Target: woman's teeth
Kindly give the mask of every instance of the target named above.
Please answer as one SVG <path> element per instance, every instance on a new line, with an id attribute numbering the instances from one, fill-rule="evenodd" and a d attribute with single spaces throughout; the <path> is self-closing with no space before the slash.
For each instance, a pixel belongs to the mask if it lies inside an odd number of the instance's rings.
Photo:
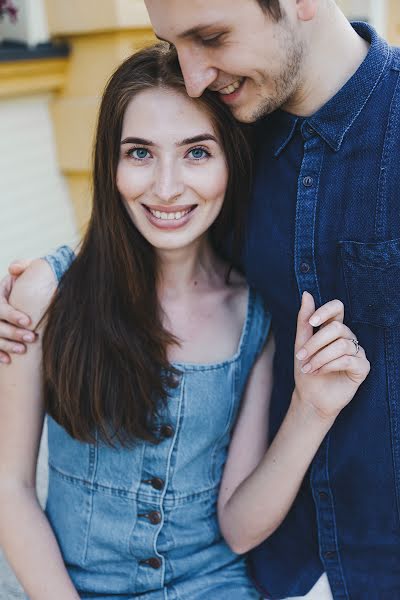
<path id="1" fill-rule="evenodd" d="M 237 90 L 240 86 L 243 80 L 243 78 L 241 78 L 241 79 L 234 82 L 228 86 L 219 90 L 219 93 L 223 95 L 227 95 L 232 93 Z"/>
<path id="2" fill-rule="evenodd" d="M 172 212 L 167 212 L 169 213 L 164 212 L 156 211 L 149 208 L 149 210 L 153 216 L 159 219 L 164 220 L 178 220 L 190 212 L 191 208 L 184 211 Z"/>

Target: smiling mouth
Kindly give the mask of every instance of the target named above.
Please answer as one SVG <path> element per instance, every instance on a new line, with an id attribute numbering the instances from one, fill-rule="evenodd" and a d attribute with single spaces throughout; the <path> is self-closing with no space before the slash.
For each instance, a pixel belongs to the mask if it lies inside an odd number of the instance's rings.
<path id="1" fill-rule="evenodd" d="M 218 93 L 222 95 L 229 95 L 235 92 L 242 84 L 244 80 L 244 78 L 242 77 L 225 87 L 218 90 Z"/>
<path id="2" fill-rule="evenodd" d="M 154 207 L 148 206 L 143 204 L 144 208 L 155 218 L 161 221 L 167 222 L 170 221 L 179 221 L 185 217 L 195 209 L 198 205 L 185 206 L 179 207 L 179 211 L 177 209 L 178 207 Z"/>

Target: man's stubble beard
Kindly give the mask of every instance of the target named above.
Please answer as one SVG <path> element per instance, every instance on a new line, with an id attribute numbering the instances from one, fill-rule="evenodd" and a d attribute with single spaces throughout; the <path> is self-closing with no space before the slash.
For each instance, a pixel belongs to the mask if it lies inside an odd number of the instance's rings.
<path id="1" fill-rule="evenodd" d="M 259 90 L 256 95 L 259 99 L 257 105 L 249 115 L 237 115 L 238 120 L 248 123 L 255 122 L 285 105 L 293 97 L 300 86 L 301 80 L 301 75 L 304 53 L 304 44 L 299 40 L 295 40 L 289 29 L 286 29 L 286 35 L 282 37 L 282 44 L 285 54 L 285 63 L 278 76 L 273 80 L 267 76 L 260 74 L 260 81 L 256 83 Z M 275 94 L 267 96 L 263 95 L 263 88 L 269 86 L 270 88 L 273 83 Z"/>

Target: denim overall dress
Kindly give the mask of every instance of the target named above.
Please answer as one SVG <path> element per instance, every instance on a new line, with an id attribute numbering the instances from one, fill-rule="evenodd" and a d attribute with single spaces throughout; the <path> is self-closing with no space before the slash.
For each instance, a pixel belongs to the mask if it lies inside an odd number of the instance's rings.
<path id="1" fill-rule="evenodd" d="M 99 440 L 95 445 L 76 441 L 48 415 L 49 484 L 46 514 L 56 536 L 68 571 L 81 598 L 103 600 L 255 600 L 259 598 L 248 577 L 244 557 L 234 554 L 221 537 L 216 514 L 218 491 L 232 430 L 249 373 L 266 340 L 270 325 L 270 318 L 260 297 L 250 288 L 246 317 L 238 349 L 233 358 L 212 364 L 173 363 L 180 373 L 177 377 L 177 387 L 171 388 L 167 407 L 161 410 L 156 424 L 159 435 L 159 444 L 138 441 L 130 447 L 108 447 Z M 64 246 L 45 258 L 52 268 L 58 281 L 74 259 L 73 251 Z"/>

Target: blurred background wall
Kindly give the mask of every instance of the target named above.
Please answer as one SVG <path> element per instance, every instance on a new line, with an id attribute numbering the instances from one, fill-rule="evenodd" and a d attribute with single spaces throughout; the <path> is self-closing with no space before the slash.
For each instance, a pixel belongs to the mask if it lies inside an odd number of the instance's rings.
<path id="1" fill-rule="evenodd" d="M 17 23 L 12 23 L 6 18 L 0 22 L 0 274 L 4 272 L 11 258 L 38 256 L 62 242 L 75 244 L 87 219 L 90 206 L 90 166 L 92 139 L 100 93 L 111 71 L 131 52 L 154 40 L 143 0 L 17 0 L 13 0 L 19 9 Z M 390 43 L 400 42 L 400 0 L 337 0 L 349 18 L 370 21 Z"/>
<path id="2" fill-rule="evenodd" d="M 14 24 L 6 18 L 0 21 L 0 278 L 11 260 L 20 257 L 38 257 L 62 243 L 76 244 L 87 220 L 90 207 L 90 167 L 93 133 L 100 94 L 112 70 L 126 57 L 137 49 L 154 41 L 143 0 L 13 0 L 18 9 L 18 21 Z M 337 0 L 349 19 L 369 21 L 391 44 L 400 44 L 400 0 Z M 0 600 L 10 600 L 23 597 L 0 552 Z M 46 438 L 44 434 L 38 472 L 39 497 L 44 501 L 46 493 Z"/>
<path id="3" fill-rule="evenodd" d="M 142 0 L 15 0 L 14 4 L 18 7 L 18 20 L 14 25 L 6 16 L 0 23 L 0 274 L 4 272 L 10 260 L 19 257 L 39 256 L 63 242 L 75 244 L 87 219 L 90 202 L 90 168 L 92 139 L 100 93 L 113 69 L 126 57 L 137 49 L 154 40 Z"/>

